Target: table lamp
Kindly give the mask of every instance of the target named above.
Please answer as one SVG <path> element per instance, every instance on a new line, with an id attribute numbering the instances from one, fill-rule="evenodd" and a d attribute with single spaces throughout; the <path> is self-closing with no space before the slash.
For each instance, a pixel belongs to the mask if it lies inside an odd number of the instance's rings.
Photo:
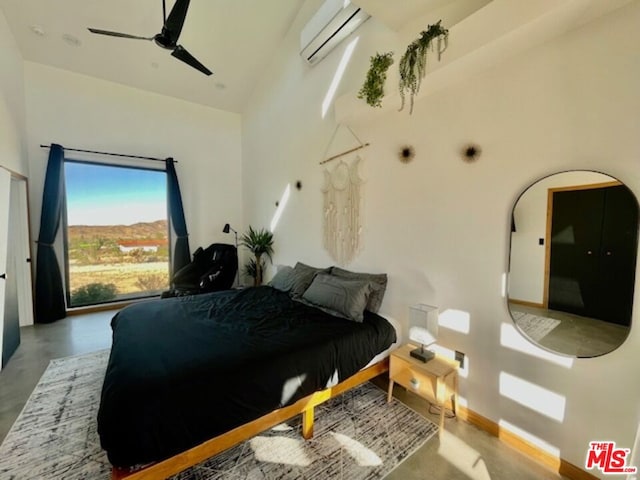
<path id="1" fill-rule="evenodd" d="M 424 348 L 435 343 L 437 339 L 438 327 L 438 308 L 436 307 L 424 304 L 418 304 L 410 307 L 409 326 L 409 339 L 421 346 L 409 352 L 411 356 L 425 363 L 434 358 L 435 354 L 431 351 Z"/>
<path id="2" fill-rule="evenodd" d="M 233 232 L 235 236 L 235 240 L 236 254 L 238 257 L 238 233 L 235 229 L 231 228 L 229 223 L 226 223 L 223 228 L 223 233 L 228 233 Z M 238 267 L 236 271 L 236 286 L 240 287 L 239 272 L 240 267 L 238 264 Z"/>

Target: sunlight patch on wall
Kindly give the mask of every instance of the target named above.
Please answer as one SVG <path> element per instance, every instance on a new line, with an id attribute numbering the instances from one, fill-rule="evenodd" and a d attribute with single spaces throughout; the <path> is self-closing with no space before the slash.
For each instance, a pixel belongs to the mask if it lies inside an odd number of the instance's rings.
<path id="1" fill-rule="evenodd" d="M 627 465 L 634 466 L 638 466 L 638 460 L 640 456 L 640 423 L 638 423 L 635 438 L 634 444 L 631 450 L 631 455 Z M 629 475 L 626 480 L 636 480 L 638 476 L 634 475 Z"/>
<path id="2" fill-rule="evenodd" d="M 480 453 L 471 447 L 466 443 L 446 430 L 442 430 L 440 434 L 438 453 L 448 462 L 467 476 L 470 480 L 490 480 L 491 478 L 486 466 L 485 462 Z"/>
<path id="3" fill-rule="evenodd" d="M 353 459 L 359 466 L 368 467 L 373 467 L 381 465 L 383 463 L 380 457 L 374 452 L 359 442 L 345 435 L 332 432 L 330 434 Z"/>
<path id="4" fill-rule="evenodd" d="M 332 81 L 322 104 L 322 118 L 324 119 L 329 108 L 335 96 L 338 87 L 347 67 L 359 38 L 358 36 L 349 43 L 344 52 L 341 60 L 335 73 Z"/>
<path id="5" fill-rule="evenodd" d="M 547 452 L 556 457 L 560 457 L 560 450 L 556 447 L 526 431 L 510 423 L 503 419 L 500 419 L 498 423 L 501 429 L 504 429 L 526 441 Z"/>
<path id="6" fill-rule="evenodd" d="M 512 350 L 527 354 L 567 368 L 572 368 L 574 360 L 573 358 L 557 355 L 542 349 L 536 346 L 524 338 L 512 324 L 503 323 L 501 326 L 501 332 L 500 339 L 501 345 Z"/>
<path id="7" fill-rule="evenodd" d="M 500 394 L 518 403 L 559 422 L 563 421 L 565 412 L 566 402 L 566 397 L 540 386 L 505 372 L 500 372 L 499 385 Z"/>
<path id="8" fill-rule="evenodd" d="M 448 309 L 439 314 L 438 325 L 461 333 L 468 334 L 470 330 L 470 314 L 464 311 L 452 309 Z"/>
<path id="9" fill-rule="evenodd" d="M 314 460 L 311 449 L 307 448 L 304 440 L 296 440 L 284 437 L 276 436 L 265 437 L 263 436 L 257 436 L 249 441 L 251 447 L 254 452 L 255 458 L 259 461 L 280 464 L 300 466 L 309 466 Z"/>
<path id="10" fill-rule="evenodd" d="M 434 344 L 427 348 L 437 354 L 452 360 L 455 360 L 455 351 L 437 344 Z M 458 373 L 459 377 L 468 378 L 469 370 L 469 356 L 465 354 L 464 364 L 464 368 L 459 368 Z"/>
<path id="11" fill-rule="evenodd" d="M 281 217 L 284 210 L 288 202 L 290 194 L 290 184 L 287 185 L 272 219 L 270 225 L 270 231 L 275 233 L 275 230 Z"/>
<path id="12" fill-rule="evenodd" d="M 503 273 L 502 275 L 501 282 L 501 292 L 502 298 L 506 298 L 507 292 L 507 273 Z"/>

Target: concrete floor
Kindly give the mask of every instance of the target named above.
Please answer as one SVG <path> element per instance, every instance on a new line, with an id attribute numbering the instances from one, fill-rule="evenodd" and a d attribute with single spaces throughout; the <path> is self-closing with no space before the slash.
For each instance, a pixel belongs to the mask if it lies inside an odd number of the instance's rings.
<path id="1" fill-rule="evenodd" d="M 497 439 L 471 425 L 456 419 L 446 419 L 445 431 L 440 438 L 435 437 L 420 448 L 386 477 L 390 480 L 464 480 L 503 480 L 516 478 L 523 480 L 564 478 L 529 459 Z M 4 439 L 7 433 L 51 359 L 86 353 L 110 347 L 111 335 L 109 324 L 113 312 L 104 312 L 72 317 L 51 324 L 21 328 L 22 342 L 16 353 L 0 373 L 0 441 Z M 393 395 L 421 414 L 430 418 L 437 424 L 437 416 L 428 413 L 428 403 L 400 387 L 396 385 Z M 374 383 L 386 389 L 386 378 L 377 378 Z"/>
<path id="2" fill-rule="evenodd" d="M 600 320 L 581 316 L 565 312 L 511 303 L 509 307 L 511 311 L 529 313 L 543 317 L 559 320 L 560 324 L 538 342 L 534 342 L 549 350 L 571 356 L 586 357 L 595 357 L 611 352 L 620 346 L 626 339 L 630 330 L 629 326 L 624 326 Z"/>
<path id="3" fill-rule="evenodd" d="M 111 347 L 111 337 L 110 322 L 113 312 L 102 312 L 88 315 L 70 317 L 51 324 L 43 324 L 21 328 L 21 344 L 0 374 L 0 442 L 4 439 L 8 431 L 20 412 L 51 359 L 87 353 Z"/>

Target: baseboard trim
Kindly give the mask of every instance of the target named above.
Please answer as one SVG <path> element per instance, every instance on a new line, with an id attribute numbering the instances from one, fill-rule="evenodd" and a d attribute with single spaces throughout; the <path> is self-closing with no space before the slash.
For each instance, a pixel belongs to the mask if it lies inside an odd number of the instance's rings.
<path id="1" fill-rule="evenodd" d="M 79 307 L 71 308 L 67 310 L 67 316 L 74 316 L 108 311 L 112 311 L 119 310 L 136 302 L 126 301 L 124 302 L 109 303 L 105 304 L 83 307 Z"/>
<path id="2" fill-rule="evenodd" d="M 521 300 L 510 298 L 509 303 L 525 306 L 537 308 L 546 308 L 544 303 L 540 303 L 522 300 Z"/>
<path id="3" fill-rule="evenodd" d="M 573 464 L 561 458 L 559 458 L 543 450 L 515 434 L 501 427 L 491 420 L 465 407 L 460 406 L 457 410 L 458 417 L 500 439 L 501 441 L 552 470 L 573 480 L 599 480 L 597 477 L 585 471 Z"/>
<path id="4" fill-rule="evenodd" d="M 108 311 L 119 310 L 127 306 L 149 300 L 160 299 L 160 296 L 149 296 L 151 297 L 138 298 L 136 299 L 111 302 L 95 305 L 79 307 L 72 307 L 67 309 L 67 316 L 73 316 Z"/>

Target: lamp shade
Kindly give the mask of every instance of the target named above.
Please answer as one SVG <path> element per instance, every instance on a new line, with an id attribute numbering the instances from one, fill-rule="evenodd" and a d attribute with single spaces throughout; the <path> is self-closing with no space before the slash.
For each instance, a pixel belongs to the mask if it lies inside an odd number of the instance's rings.
<path id="1" fill-rule="evenodd" d="M 223 233 L 229 233 L 230 231 L 230 224 L 228 223 L 226 223 L 223 228 Z"/>
<path id="2" fill-rule="evenodd" d="M 427 328 L 414 326 L 410 327 L 409 336 L 410 340 L 419 344 L 426 346 L 430 345 L 436 342 L 437 338 L 431 334 Z"/>
<path id="3" fill-rule="evenodd" d="M 438 308 L 436 307 L 424 304 L 418 304 L 410 307 L 409 330 L 409 339 L 423 346 L 431 345 L 437 341 L 438 329 Z"/>

